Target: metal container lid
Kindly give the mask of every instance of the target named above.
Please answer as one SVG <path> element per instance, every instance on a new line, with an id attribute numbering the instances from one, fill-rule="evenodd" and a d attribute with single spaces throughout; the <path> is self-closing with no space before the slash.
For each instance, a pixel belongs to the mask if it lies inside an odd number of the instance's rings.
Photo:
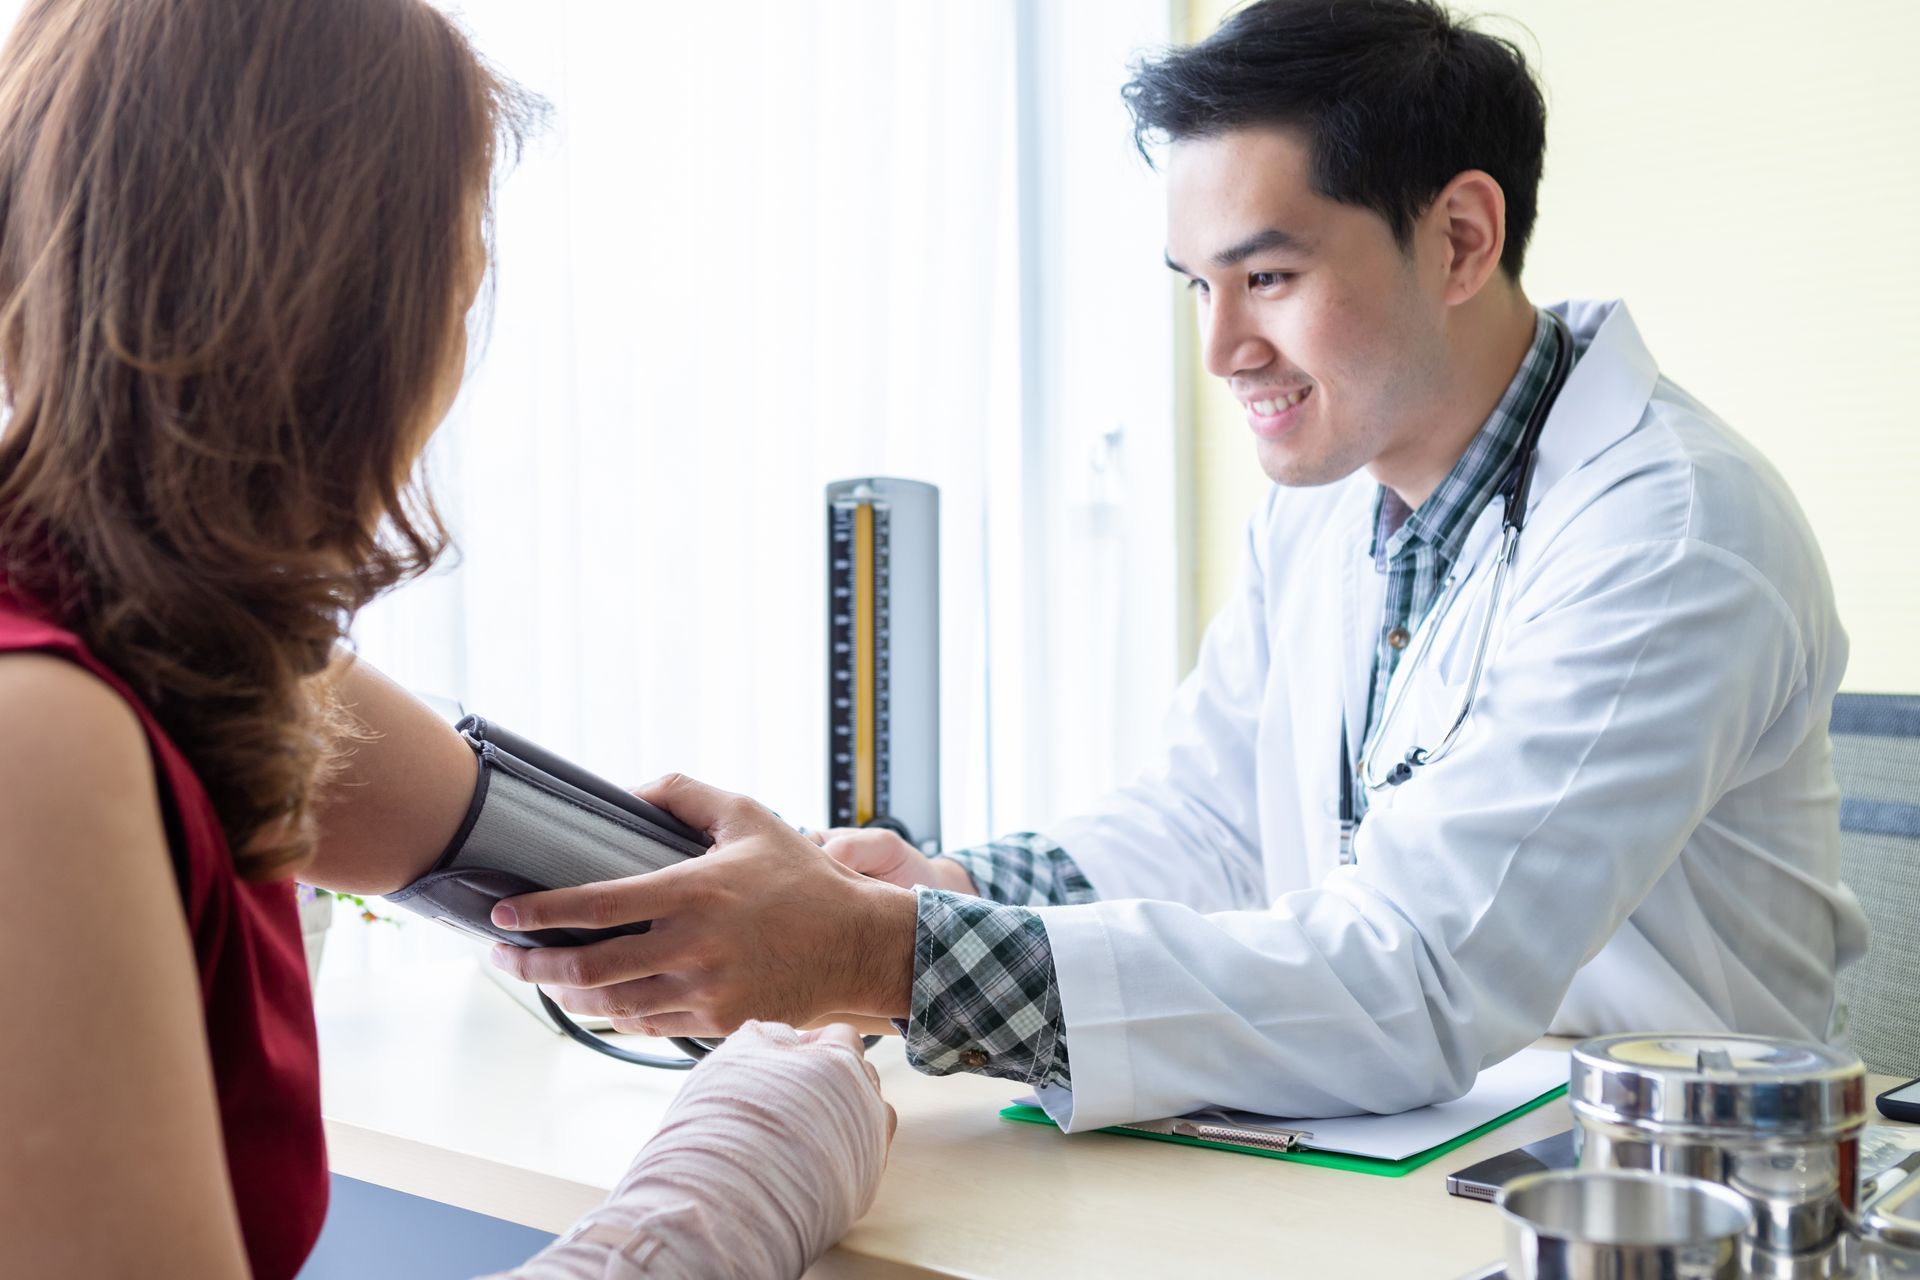
<path id="1" fill-rule="evenodd" d="M 1580 1119 L 1642 1128 L 1654 1133 L 1683 1132 L 1715 1137 L 1829 1136 L 1859 1129 L 1866 1121 L 1865 1070 L 1855 1055 L 1817 1043 L 1730 1034 L 1635 1034 L 1588 1039 L 1573 1049 L 1568 1103 Z"/>

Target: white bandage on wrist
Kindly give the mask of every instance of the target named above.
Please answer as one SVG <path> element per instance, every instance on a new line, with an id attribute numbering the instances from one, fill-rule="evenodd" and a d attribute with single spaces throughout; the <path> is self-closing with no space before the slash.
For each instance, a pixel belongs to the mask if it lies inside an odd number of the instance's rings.
<path id="1" fill-rule="evenodd" d="M 883 1169 L 888 1141 L 885 1107 L 859 1055 L 843 1043 L 804 1039 L 785 1026 L 748 1023 L 692 1074 L 660 1126 L 606 1202 L 534 1259 L 494 1280 L 765 1280 L 800 1276 L 871 1204 Z"/>

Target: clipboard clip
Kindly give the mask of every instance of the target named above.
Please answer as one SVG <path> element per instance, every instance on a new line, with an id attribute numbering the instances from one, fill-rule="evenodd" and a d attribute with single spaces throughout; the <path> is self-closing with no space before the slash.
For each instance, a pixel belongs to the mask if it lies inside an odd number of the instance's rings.
<path id="1" fill-rule="evenodd" d="M 1160 1120 L 1137 1122 L 1114 1127 L 1149 1133 L 1280 1151 L 1297 1151 L 1314 1135 L 1309 1131 L 1273 1125 L 1252 1125 L 1236 1121 L 1224 1113 L 1200 1113 Z"/>

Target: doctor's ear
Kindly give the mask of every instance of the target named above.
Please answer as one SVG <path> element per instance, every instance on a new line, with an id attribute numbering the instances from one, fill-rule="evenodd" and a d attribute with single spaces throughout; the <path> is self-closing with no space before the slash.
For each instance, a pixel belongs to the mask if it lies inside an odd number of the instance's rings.
<path id="1" fill-rule="evenodd" d="M 1474 298 L 1500 264 L 1505 239 L 1506 203 L 1503 189 L 1493 177 L 1481 170 L 1468 170 L 1457 175 L 1444 187 L 1422 217 L 1422 234 L 1434 236 L 1444 247 L 1444 301 L 1452 306 Z"/>

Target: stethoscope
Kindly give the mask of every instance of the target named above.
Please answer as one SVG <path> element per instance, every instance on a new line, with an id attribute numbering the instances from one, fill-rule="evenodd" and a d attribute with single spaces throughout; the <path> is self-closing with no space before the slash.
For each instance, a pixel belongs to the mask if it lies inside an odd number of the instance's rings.
<path id="1" fill-rule="evenodd" d="M 1360 780 L 1369 791 L 1383 791 L 1407 783 L 1417 769 L 1441 760 L 1453 751 L 1471 717 L 1506 582 L 1525 520 L 1528 494 L 1537 463 L 1539 436 L 1573 364 L 1573 339 L 1564 321 L 1556 314 L 1545 312 L 1558 335 L 1548 384 L 1525 422 L 1513 465 L 1497 492 L 1504 496 L 1502 527 L 1488 606 L 1478 636 L 1465 689 L 1457 709 L 1437 747 L 1430 749 L 1414 745 L 1383 771 L 1378 760 L 1381 747 L 1436 639 L 1440 621 L 1463 592 L 1468 578 L 1457 574 L 1421 626 L 1421 638 L 1405 668 L 1396 673 L 1394 694 L 1364 745 L 1359 762 Z M 1357 830 L 1350 746 L 1343 713 L 1340 746 L 1340 798 L 1341 862 L 1351 862 L 1353 834 Z"/>

